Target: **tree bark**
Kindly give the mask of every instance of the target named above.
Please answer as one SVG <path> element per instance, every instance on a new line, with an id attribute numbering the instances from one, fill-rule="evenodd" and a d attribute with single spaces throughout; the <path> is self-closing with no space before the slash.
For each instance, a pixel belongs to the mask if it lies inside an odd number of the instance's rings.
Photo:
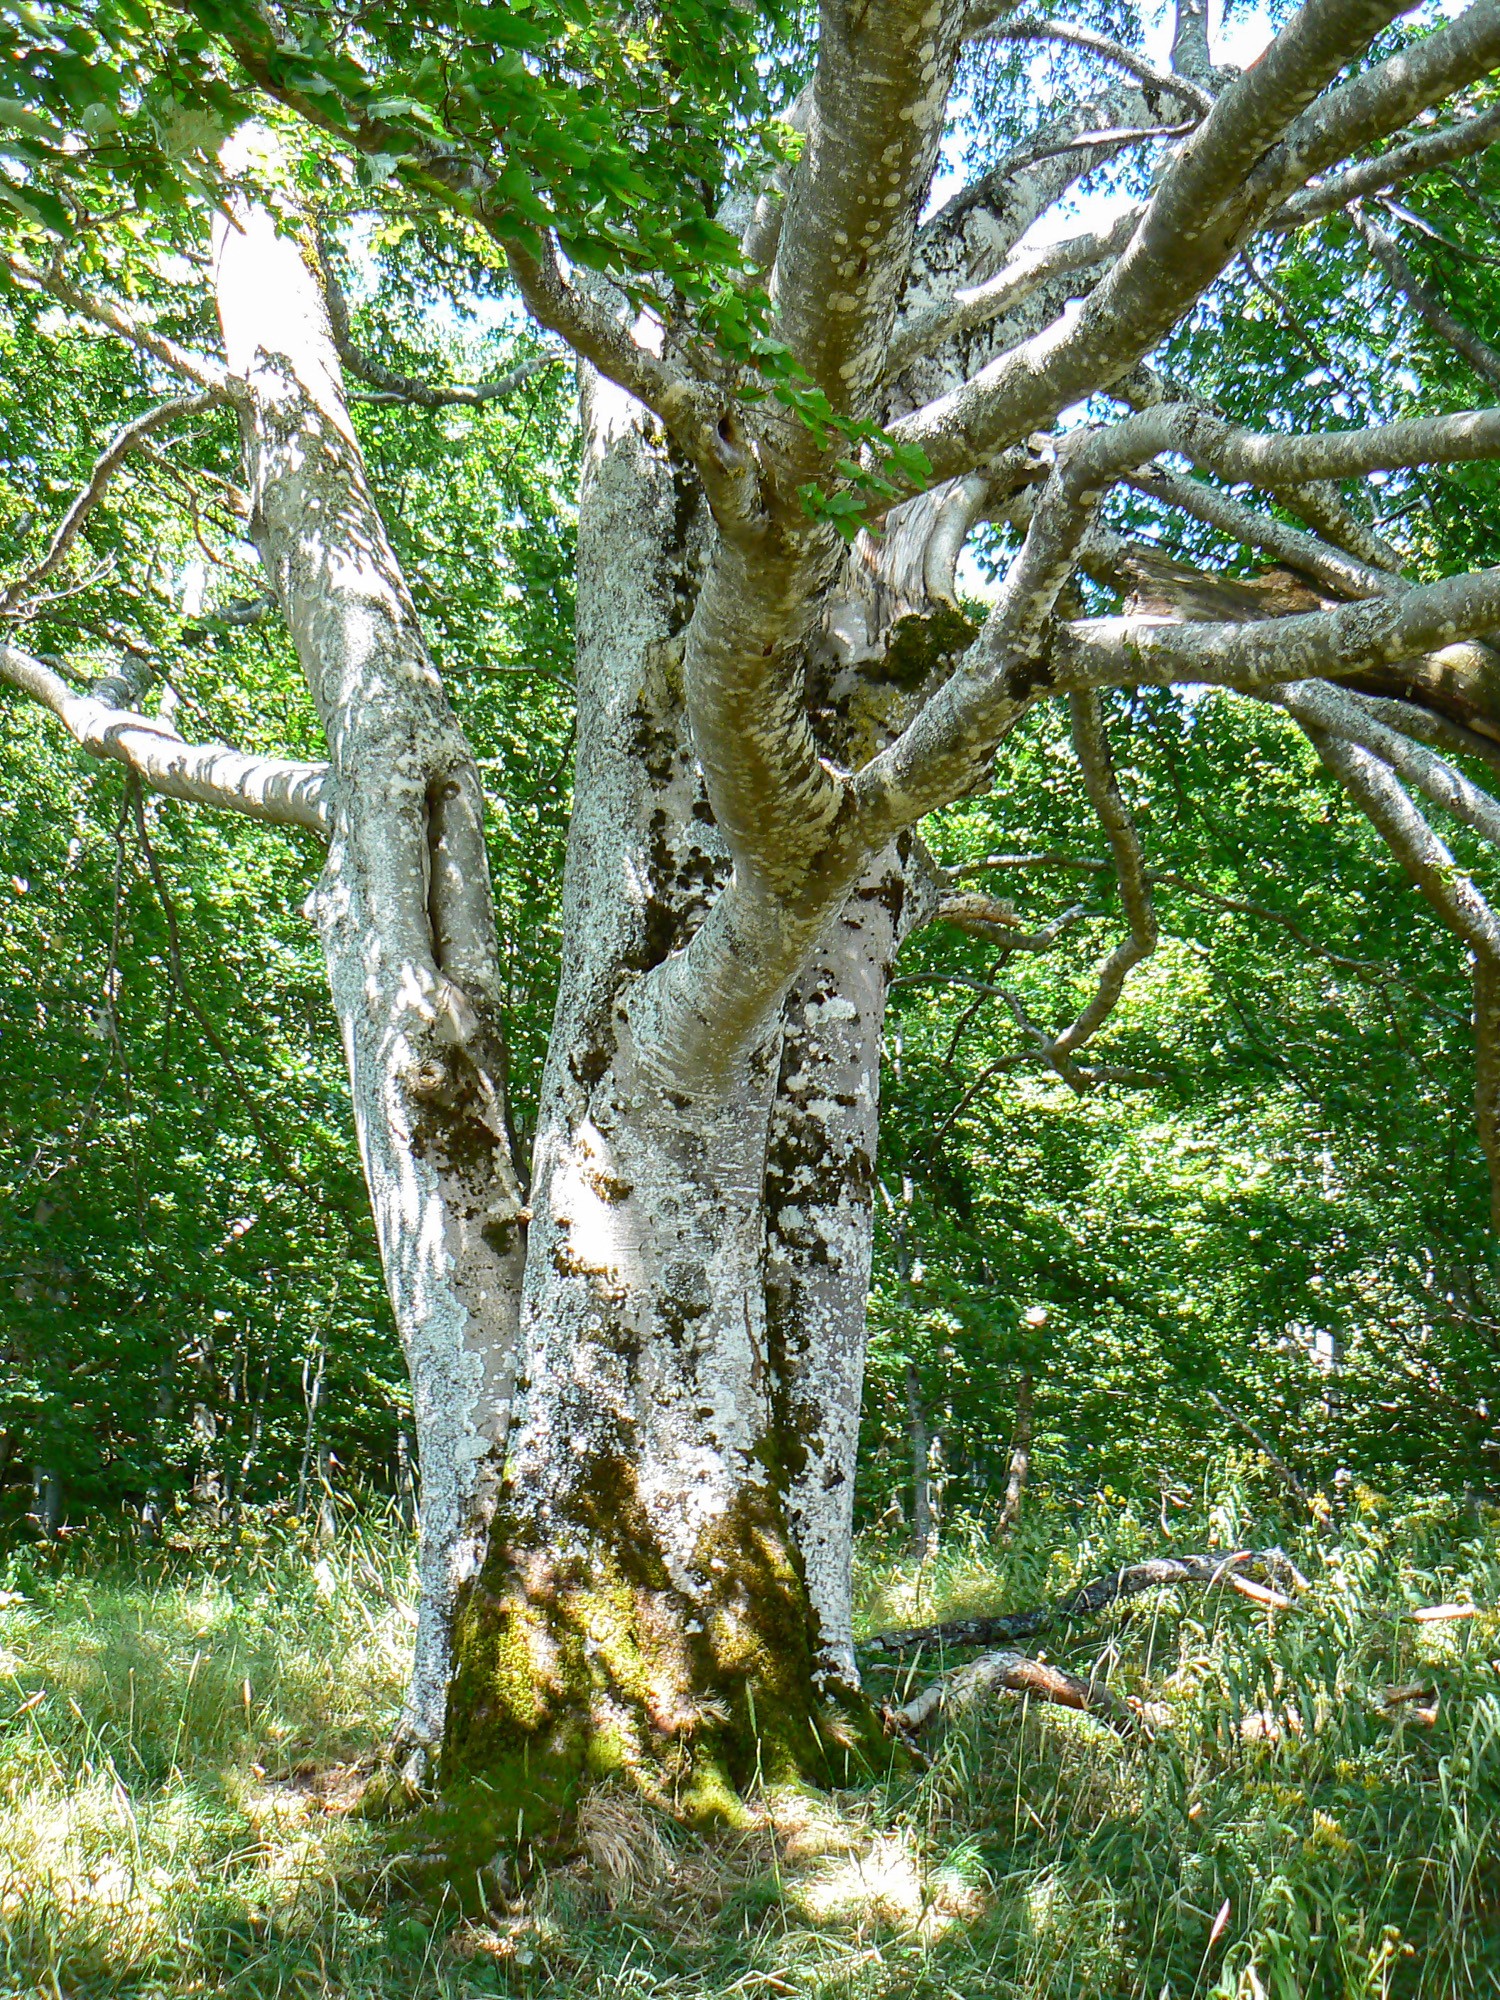
<path id="1" fill-rule="evenodd" d="M 693 1813 L 733 1812 L 736 1792 L 756 1776 L 839 1775 L 873 1715 L 853 1693 L 847 1570 L 863 1334 L 880 1018 L 901 893 L 897 863 L 872 871 L 778 1019 L 739 1061 L 731 1088 L 698 1094 L 662 1089 L 634 1049 L 627 1002 L 638 981 L 689 940 L 730 873 L 727 847 L 708 807 L 681 702 L 682 631 L 694 603 L 711 531 L 696 486 L 641 405 L 592 374 L 584 382 L 585 461 L 580 504 L 577 781 L 564 887 L 565 960 L 539 1120 L 523 1315 L 520 1401 L 486 1564 L 460 1609 L 443 1776 L 499 1832 L 554 1824 L 590 1778 L 616 1769 Z M 808 1189 L 800 1161 L 832 1157 L 832 1170 Z"/>
<path id="2" fill-rule="evenodd" d="M 441 1738 L 453 1608 L 459 1583 L 476 1567 L 493 1473 L 509 1415 L 525 1219 L 507 1135 L 498 955 L 482 826 L 483 796 L 470 750 L 446 700 L 368 482 L 343 400 L 340 370 L 312 253 L 262 209 L 240 199 L 215 231 L 217 303 L 231 375 L 237 380 L 254 537 L 289 627 L 330 747 L 328 860 L 312 898 L 350 1076 L 355 1121 L 391 1302 L 411 1373 L 421 1484 L 419 1620 L 412 1680 L 399 1735 L 419 1760 Z M 232 166 L 248 152 L 242 136 Z"/>
<path id="3" fill-rule="evenodd" d="M 1007 1488 L 998 1523 L 998 1531 L 1002 1538 L 1008 1538 L 1018 1524 L 1025 1490 L 1029 1478 L 1034 1405 L 1034 1388 L 1031 1370 L 1022 1370 L 1018 1383 L 1015 1428 L 1010 1458 Z"/>
<path id="4" fill-rule="evenodd" d="M 932 1446 L 917 1368 L 909 1361 L 904 1372 L 912 1466 L 913 1501 L 911 1550 L 912 1558 L 919 1563 L 927 1561 L 935 1548 L 935 1523 L 932 1495 L 931 1465 Z"/>

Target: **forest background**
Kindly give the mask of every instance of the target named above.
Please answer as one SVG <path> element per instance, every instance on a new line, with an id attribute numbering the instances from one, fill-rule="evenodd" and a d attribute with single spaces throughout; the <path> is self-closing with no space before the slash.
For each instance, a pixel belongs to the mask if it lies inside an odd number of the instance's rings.
<path id="1" fill-rule="evenodd" d="M 1495 1281 L 1485 1166 L 1474 1131 L 1466 958 L 1282 718 L 1231 696 L 1144 689 L 1111 700 L 1116 759 L 1161 889 L 1162 947 L 1127 985 L 1098 1083 L 1084 1096 L 1028 1057 L 1025 1027 L 1075 1011 L 1118 916 L 1118 898 L 1055 711 L 1024 722 L 1005 800 L 971 799 L 936 816 L 930 843 L 949 867 L 1007 858 L 988 878 L 1051 950 L 999 949 L 938 926 L 907 944 L 891 993 L 860 1517 L 911 1516 L 925 1465 L 935 1504 L 958 1508 L 1005 1491 L 1019 1420 L 1040 1477 L 1066 1493 L 1184 1494 L 1226 1442 L 1256 1455 L 1295 1491 L 1356 1479 L 1488 1492 L 1500 1452 Z M 410 1487 L 408 1392 L 385 1301 L 317 945 L 301 909 L 316 870 L 316 842 L 139 795 L 126 771 L 81 755 L 42 713 L 16 698 L 0 705 L 0 1301 L 0 1533 L 162 1519 L 195 1499 L 229 1519 Z M 421 407 L 350 377 L 370 474 L 486 782 L 521 1149 L 555 995 L 561 862 L 570 798 L 575 385 L 517 317 L 500 276 L 365 189 L 347 188 L 336 201 L 357 346 L 415 381 L 521 379 L 478 406 Z M 316 749 L 316 729 L 291 651 L 233 515 L 233 425 L 213 414 L 132 458 L 86 523 L 66 581 L 30 634 L 35 649 L 163 684 L 173 713 L 209 738 Z M 1354 230 L 1336 223 L 1247 253 L 1162 356 L 1240 422 L 1372 423 L 1486 400 L 1495 387 L 1409 310 Z M 120 413 L 150 404 L 137 359 L 14 284 L 0 300 L 0 572 L 34 562 Z M 1500 335 L 1493 219 L 1500 167 L 1485 155 L 1431 175 L 1395 219 L 1408 269 L 1488 341 Z M 1500 560 L 1496 473 L 1485 464 L 1388 476 L 1379 528 L 1424 575 Z M 1013 88 L 1021 61 L 1045 104 L 1070 83 L 1069 52 L 980 48 L 953 157 L 983 166 L 984 94 Z M 1181 563 L 1244 569 L 1243 553 L 1134 493 L 1121 524 Z M 1095 214 L 1129 196 L 1132 166 L 1105 166 L 1083 186 Z M 1483 871 L 1483 843 L 1459 828 L 1454 853 Z M 983 558 L 963 574 L 976 597 L 988 589 Z"/>

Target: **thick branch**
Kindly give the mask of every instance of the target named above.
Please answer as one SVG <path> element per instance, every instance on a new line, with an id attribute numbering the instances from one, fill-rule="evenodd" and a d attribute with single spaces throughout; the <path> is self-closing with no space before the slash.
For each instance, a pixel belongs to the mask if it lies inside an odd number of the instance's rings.
<path id="1" fill-rule="evenodd" d="M 839 413 L 863 414 L 880 378 L 899 293 L 907 274 L 918 208 L 931 178 L 958 48 L 963 8 L 953 0 L 940 0 L 930 11 L 921 0 L 822 0 L 818 57 L 806 143 L 787 204 L 773 280 L 782 336 Z M 793 456 L 816 463 L 810 437 Z"/>
<path id="2" fill-rule="evenodd" d="M 1488 111 L 1416 137 L 1292 197 L 1262 225 L 1267 232 L 1280 234 L 1299 229 L 1360 199 L 1377 194 L 1484 150 L 1500 139 L 1500 105 Z"/>
<path id="3" fill-rule="evenodd" d="M 1415 587 L 1397 599 L 1370 600 L 1329 611 L 1247 625 L 1187 624 L 1141 617 L 1078 621 L 1061 629 L 1053 651 L 1053 677 L 1060 688 L 1174 683 L 1255 687 L 1302 679 L 1345 679 L 1404 663 L 1500 626 L 1500 568 Z"/>
<path id="4" fill-rule="evenodd" d="M 1500 63 L 1500 0 L 1474 0 L 1461 16 L 1335 88 L 1299 118 L 1281 143 L 1268 152 L 1247 183 L 1247 197 L 1256 208 L 1269 192 L 1278 203 L 1291 197 L 1309 178 L 1407 128 L 1432 107 L 1487 75 Z"/>
<path id="5" fill-rule="evenodd" d="M 75 692 L 48 666 L 15 648 L 0 642 L 0 677 L 48 709 L 90 755 L 124 764 L 150 788 L 165 795 L 230 810 L 257 820 L 305 826 L 327 837 L 330 824 L 329 773 L 327 765 L 249 755 L 221 746 L 185 743 L 168 724 Z"/>
<path id="6" fill-rule="evenodd" d="M 1411 119 L 1500 60 L 1500 0 L 1477 0 L 1462 20 L 1305 109 L 1320 89 L 1384 24 L 1378 7 L 1315 0 L 1289 24 L 1260 62 L 1229 88 L 1168 169 L 1129 247 L 1072 324 L 1061 321 L 992 361 L 969 382 L 900 421 L 894 435 L 924 448 L 940 476 L 961 472 L 1052 417 L 1067 404 L 1120 378 L 1211 282 L 1262 216 L 1314 172 Z M 1400 10 L 1388 4 L 1384 21 Z"/>

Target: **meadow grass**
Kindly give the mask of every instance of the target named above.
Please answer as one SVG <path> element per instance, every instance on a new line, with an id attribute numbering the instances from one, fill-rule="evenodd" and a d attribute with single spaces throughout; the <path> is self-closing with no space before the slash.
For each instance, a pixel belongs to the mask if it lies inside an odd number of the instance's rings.
<path id="1" fill-rule="evenodd" d="M 1476 1520 L 1448 1499 L 1385 1501 L 1357 1490 L 1336 1517 L 1260 1521 L 1229 1475 L 1170 1527 L 1107 1492 L 1077 1507 L 1039 1496 L 1015 1545 L 999 1550 L 983 1515 L 950 1526 L 940 1554 L 919 1568 L 875 1539 L 861 1545 L 858 1584 L 863 1629 L 1032 1603 L 1143 1554 L 1281 1539 L 1311 1583 L 1291 1612 L 1259 1607 L 1225 1588 L 1158 1593 L 1043 1647 L 1060 1664 L 1104 1663 L 1115 1691 L 1141 1704 L 1148 1725 L 1131 1735 L 1005 1694 L 931 1741 L 932 1765 L 853 1794 L 765 1794 L 735 1834 L 702 1838 L 610 1790 L 585 1802 L 577 1854 L 483 1917 L 444 1910 L 404 1889 L 411 1822 L 379 1823 L 359 1811 L 362 1786 L 396 1710 L 412 1625 L 410 1557 L 399 1521 L 368 1517 L 319 1550 L 282 1531 L 228 1550 L 180 1547 L 147 1557 L 96 1547 L 18 1551 L 0 1586 L 0 1994 L 167 1996 L 528 1996 L 700 2000 L 804 1995 L 824 2000 L 1239 1996 L 1459 1996 L 1500 1991 L 1500 1516 Z M 1484 1607 L 1474 1617 L 1418 1623 L 1401 1613 L 1452 1600 Z"/>

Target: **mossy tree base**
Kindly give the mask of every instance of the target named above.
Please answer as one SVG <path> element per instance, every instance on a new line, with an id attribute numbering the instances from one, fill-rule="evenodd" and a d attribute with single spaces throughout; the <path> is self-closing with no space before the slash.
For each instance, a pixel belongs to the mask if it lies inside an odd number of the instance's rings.
<path id="1" fill-rule="evenodd" d="M 489 1559 L 462 1605 L 455 1633 L 455 1661 L 440 1779 L 454 1840 L 467 1856 L 550 1845 L 564 1838 L 580 1795 L 600 1780 L 620 1776 L 665 1810 L 694 1824 L 737 1821 L 745 1795 L 764 1784 L 848 1785 L 872 1777 L 890 1755 L 872 1707 L 855 1690 L 834 1701 L 816 1684 L 813 1627 L 802 1576 L 771 1488 L 747 1484 L 735 1506 L 699 1535 L 690 1565 L 669 1564 L 647 1514 L 616 1467 L 612 1489 L 595 1466 L 593 1479 L 578 1482 L 566 1554 L 551 1552 L 517 1519 L 497 1521 Z"/>

